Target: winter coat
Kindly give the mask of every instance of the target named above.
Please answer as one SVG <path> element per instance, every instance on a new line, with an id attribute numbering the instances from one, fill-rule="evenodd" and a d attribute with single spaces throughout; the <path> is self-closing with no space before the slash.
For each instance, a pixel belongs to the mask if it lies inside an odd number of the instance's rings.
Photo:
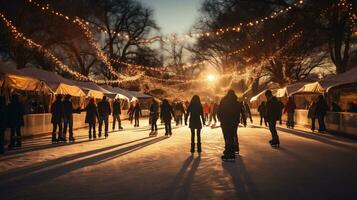
<path id="1" fill-rule="evenodd" d="M 97 106 L 94 104 L 88 104 L 85 109 L 82 110 L 85 111 L 86 111 L 85 123 L 91 124 L 95 124 L 97 120 L 98 118 L 99 120 L 99 116 Z"/>
<path id="2" fill-rule="evenodd" d="M 18 102 L 11 102 L 7 107 L 7 114 L 8 124 L 7 122 L 8 128 L 11 128 L 20 126 L 24 126 L 24 119 L 25 109 L 22 103 Z"/>
<path id="3" fill-rule="evenodd" d="M 150 107 L 150 116 L 151 120 L 157 120 L 159 117 L 159 107 L 158 103 L 152 103 Z"/>
<path id="4" fill-rule="evenodd" d="M 310 118 L 316 118 L 316 102 L 313 102 L 310 106 L 308 112 L 308 118 L 312 119 Z"/>
<path id="5" fill-rule="evenodd" d="M 64 115 L 64 106 L 62 101 L 61 100 L 57 100 L 52 104 L 51 109 L 51 115 L 52 113 L 51 123 L 62 123 L 62 122 Z"/>
<path id="6" fill-rule="evenodd" d="M 205 103 L 203 109 L 204 114 L 205 113 L 209 113 L 210 111 L 210 107 L 208 103 Z"/>
<path id="7" fill-rule="evenodd" d="M 258 108 L 258 113 L 259 111 L 260 116 L 265 117 L 266 115 L 266 104 L 260 104 Z"/>
<path id="8" fill-rule="evenodd" d="M 187 109 L 185 120 L 186 124 L 189 116 L 190 117 L 189 122 L 189 128 L 192 129 L 202 129 L 202 123 L 205 123 L 204 118 L 203 108 L 202 105 L 196 105 L 198 106 L 190 105 L 189 105 Z M 201 122 L 201 118 L 202 120 L 202 122 Z"/>
<path id="9" fill-rule="evenodd" d="M 102 101 L 98 103 L 98 113 L 100 118 L 108 118 L 111 113 L 111 109 L 110 105 L 108 101 Z"/>
<path id="10" fill-rule="evenodd" d="M 280 120 L 282 112 L 281 105 L 277 98 L 273 96 L 267 101 L 266 106 L 266 119 L 268 122 L 272 122 Z"/>
<path id="11" fill-rule="evenodd" d="M 294 101 L 288 101 L 285 106 L 284 111 L 284 113 L 294 113 L 296 108 L 296 105 Z"/>
<path id="12" fill-rule="evenodd" d="M 185 111 L 184 107 L 182 103 L 177 103 L 174 108 L 175 114 L 177 116 L 182 116 L 185 112 Z"/>
<path id="13" fill-rule="evenodd" d="M 243 104 L 244 105 L 245 117 L 247 117 L 251 118 L 251 113 L 250 109 L 249 104 L 244 101 Z"/>
<path id="14" fill-rule="evenodd" d="M 64 100 L 63 102 L 64 118 L 68 118 L 67 119 L 72 117 L 73 115 L 73 113 L 78 113 L 78 110 L 74 109 L 73 106 L 72 102 L 69 100 Z"/>
<path id="15" fill-rule="evenodd" d="M 119 101 L 114 101 L 113 104 L 113 116 L 116 116 L 121 114 L 121 106 Z"/>
<path id="16" fill-rule="evenodd" d="M 218 108 L 218 114 L 217 116 L 222 125 L 231 125 L 238 126 L 239 122 L 240 122 L 241 116 L 245 118 L 245 114 L 244 107 L 243 103 L 238 101 L 236 95 L 225 95 L 227 96 L 223 97 Z"/>
<path id="17" fill-rule="evenodd" d="M 213 103 L 211 106 L 211 114 L 216 115 L 218 111 L 218 104 L 217 103 Z"/>
<path id="18" fill-rule="evenodd" d="M 4 107 L 0 107 L 0 131 L 4 131 L 7 127 L 7 110 L 6 106 L 2 106 Z"/>
<path id="19" fill-rule="evenodd" d="M 166 123 L 170 123 L 172 118 L 173 115 L 174 117 L 174 112 L 170 104 L 163 104 L 161 107 L 160 116 L 162 120 Z"/>
<path id="20" fill-rule="evenodd" d="M 326 101 L 324 100 L 318 100 L 316 104 L 316 112 L 315 112 L 317 117 L 321 116 L 322 117 L 326 115 L 328 110 L 328 106 Z"/>
<path id="21" fill-rule="evenodd" d="M 141 107 L 140 106 L 138 102 L 133 109 L 132 112 L 133 115 L 137 117 L 141 117 L 142 115 Z"/>

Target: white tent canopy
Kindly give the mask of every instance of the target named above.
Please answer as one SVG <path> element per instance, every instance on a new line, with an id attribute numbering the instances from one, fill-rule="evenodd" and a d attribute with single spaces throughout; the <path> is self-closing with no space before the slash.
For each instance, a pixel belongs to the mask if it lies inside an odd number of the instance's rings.
<path id="1" fill-rule="evenodd" d="M 312 83 L 306 84 L 299 90 L 293 93 L 294 94 L 314 93 L 318 93 L 321 94 L 326 92 L 333 87 L 334 87 L 346 84 L 357 83 L 357 67 L 354 68 L 344 73 L 328 77 L 320 81 Z"/>
<path id="2" fill-rule="evenodd" d="M 121 88 L 115 88 L 108 85 L 101 85 L 101 87 L 115 95 L 113 98 L 118 98 L 120 99 L 129 101 L 129 97 L 125 95 L 126 94 L 119 90 Z M 112 95 L 110 94 L 105 94 L 110 96 Z"/>
<path id="3" fill-rule="evenodd" d="M 280 98 L 284 97 L 288 97 L 292 95 L 293 94 L 298 91 L 306 85 L 308 83 L 303 82 L 301 83 L 297 83 L 289 85 L 283 88 L 278 89 L 276 92 L 276 97 Z"/>
<path id="4" fill-rule="evenodd" d="M 40 80 L 44 82 L 57 94 L 68 94 L 74 96 L 80 97 L 85 96 L 84 92 L 78 87 L 74 85 L 73 84 L 70 80 L 66 79 L 59 75 L 53 72 L 48 71 L 30 67 L 29 67 L 18 70 L 22 73 L 21 74 Z"/>

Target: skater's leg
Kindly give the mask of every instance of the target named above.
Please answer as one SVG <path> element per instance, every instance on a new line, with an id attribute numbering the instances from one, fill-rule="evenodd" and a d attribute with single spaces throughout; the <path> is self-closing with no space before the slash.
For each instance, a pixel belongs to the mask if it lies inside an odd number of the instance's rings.
<path id="1" fill-rule="evenodd" d="M 21 126 L 17 126 L 15 130 L 16 132 L 16 144 L 17 142 L 16 146 L 18 147 L 21 147 L 22 145 L 22 137 L 21 130 Z"/>
<path id="2" fill-rule="evenodd" d="M 109 121 L 109 116 L 108 116 L 104 118 L 105 132 L 105 137 L 108 137 Z"/>
<path id="3" fill-rule="evenodd" d="M 58 139 L 59 137 L 63 142 L 65 139 L 63 136 L 63 131 L 62 127 L 63 129 L 62 124 L 60 121 L 58 124 L 59 130 L 58 135 Z"/>
<path id="4" fill-rule="evenodd" d="M 202 152 L 201 145 L 201 129 L 197 129 L 197 149 L 198 153 L 201 153 Z"/>
<path id="5" fill-rule="evenodd" d="M 103 122 L 104 122 L 102 117 L 100 117 L 99 122 L 98 132 L 98 136 L 101 137 L 102 131 Z"/>
<path id="6" fill-rule="evenodd" d="M 269 129 L 271 133 L 272 137 L 273 144 L 274 143 L 279 143 L 279 139 L 276 128 L 276 121 L 269 121 Z"/>
<path id="7" fill-rule="evenodd" d="M 114 131 L 115 130 L 115 126 L 117 117 L 117 115 L 113 115 L 113 119 L 112 130 Z M 119 124 L 119 126 L 120 126 L 120 125 Z"/>
<path id="8" fill-rule="evenodd" d="M 67 130 L 69 127 L 69 120 L 67 117 L 63 119 L 63 128 L 62 135 L 65 140 L 67 137 Z"/>
<path id="9" fill-rule="evenodd" d="M 53 125 L 52 136 L 52 142 L 56 142 L 57 140 L 56 136 L 57 128 L 57 124 L 55 123 L 51 124 Z M 58 139 L 60 139 L 59 137 Z"/>
<path id="10" fill-rule="evenodd" d="M 95 122 L 92 124 L 93 128 L 93 138 L 95 139 L 97 137 L 96 134 L 96 123 Z"/>
<path id="11" fill-rule="evenodd" d="M 315 124 L 316 118 L 312 117 L 311 119 L 312 123 L 311 121 L 312 124 L 311 129 L 313 131 L 315 131 Z"/>
<path id="12" fill-rule="evenodd" d="M 195 149 L 195 129 L 191 128 L 191 151 L 190 149 L 191 153 L 194 153 Z"/>
<path id="13" fill-rule="evenodd" d="M 74 141 L 72 140 L 74 140 L 73 129 L 73 116 L 72 114 L 69 118 L 68 124 L 69 128 L 69 136 L 70 140 Z"/>
<path id="14" fill-rule="evenodd" d="M 5 150 L 4 151 L 5 136 L 5 129 L 0 129 L 0 154 L 4 154 Z"/>
<path id="15" fill-rule="evenodd" d="M 170 120 L 168 124 L 169 135 L 172 135 L 172 131 L 171 122 Z"/>

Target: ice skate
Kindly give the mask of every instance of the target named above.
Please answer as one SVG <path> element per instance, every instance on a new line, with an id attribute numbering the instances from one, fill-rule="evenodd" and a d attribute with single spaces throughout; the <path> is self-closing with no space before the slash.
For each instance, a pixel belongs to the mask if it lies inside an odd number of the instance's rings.
<path id="1" fill-rule="evenodd" d="M 221 156 L 222 161 L 225 162 L 235 162 L 235 156 L 228 156 L 222 155 L 224 156 Z"/>

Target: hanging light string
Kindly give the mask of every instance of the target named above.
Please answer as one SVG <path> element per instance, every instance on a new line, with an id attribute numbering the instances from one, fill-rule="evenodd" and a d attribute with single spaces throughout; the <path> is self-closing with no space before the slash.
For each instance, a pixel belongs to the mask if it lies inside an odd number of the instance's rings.
<path id="1" fill-rule="evenodd" d="M 288 12 L 295 7 L 301 6 L 304 2 L 304 0 L 299 0 L 288 7 L 280 9 L 267 16 L 254 20 L 244 23 L 240 23 L 237 25 L 230 27 L 220 28 L 213 31 L 201 32 L 193 32 L 179 36 L 175 34 L 164 36 L 154 36 L 150 38 L 146 38 L 140 39 L 130 38 L 130 35 L 124 31 L 116 32 L 118 31 L 109 30 L 111 35 L 117 35 L 118 37 L 122 37 L 128 40 L 131 39 L 135 39 L 138 43 L 148 44 L 159 41 L 168 42 L 179 40 L 196 39 L 206 37 L 210 37 L 219 36 L 229 32 L 239 32 L 244 29 L 253 27 L 263 23 L 267 21 L 272 20 L 283 14 Z M 71 17 L 53 9 L 47 3 L 45 6 L 38 3 L 34 0 L 27 0 L 27 2 L 37 7 L 43 11 L 45 11 L 63 18 L 71 22 Z M 86 25 L 90 25 L 105 34 L 109 34 L 106 29 L 94 23 L 87 21 L 83 19 L 79 19 Z"/>
<path id="2" fill-rule="evenodd" d="M 48 4 L 46 6 L 42 6 L 38 3 L 37 3 L 33 0 L 28 0 L 29 3 L 32 3 L 42 10 L 43 12 L 48 11 L 48 15 L 49 14 L 62 18 L 62 19 L 71 23 L 75 25 L 81 29 L 84 33 L 84 35 L 87 39 L 89 44 L 92 48 L 94 48 L 97 58 L 105 65 L 111 74 L 118 78 L 124 79 L 128 78 L 115 70 L 111 64 L 109 59 L 105 52 L 103 51 L 98 43 L 92 34 L 88 26 L 90 24 L 84 20 L 77 17 L 73 18 L 67 15 L 65 15 L 61 13 L 50 8 Z"/>
<path id="3" fill-rule="evenodd" d="M 8 20 L 0 11 L 0 17 L 1 21 L 3 21 L 5 25 L 10 31 L 13 36 L 16 40 L 22 40 L 29 48 L 34 49 L 43 54 L 56 65 L 56 67 L 62 71 L 66 72 L 70 74 L 77 80 L 82 81 L 91 81 L 99 84 L 112 83 L 110 84 L 119 83 L 134 81 L 138 79 L 143 75 L 142 73 L 132 77 L 127 77 L 126 79 L 122 80 L 101 80 L 93 79 L 89 77 L 85 76 L 80 73 L 73 70 L 67 65 L 63 63 L 47 49 L 45 48 L 41 45 L 28 38 L 22 33 L 18 31 L 16 27 L 12 24 L 12 21 Z"/>

